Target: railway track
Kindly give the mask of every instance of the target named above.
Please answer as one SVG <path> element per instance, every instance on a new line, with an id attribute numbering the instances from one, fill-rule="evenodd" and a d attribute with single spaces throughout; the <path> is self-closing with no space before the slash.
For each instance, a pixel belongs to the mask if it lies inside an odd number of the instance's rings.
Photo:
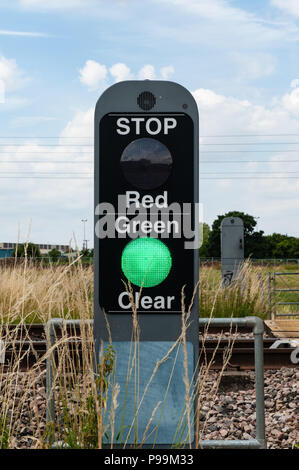
<path id="1" fill-rule="evenodd" d="M 222 369 L 224 355 L 229 352 L 230 357 L 227 369 L 234 371 L 250 370 L 254 370 L 254 340 L 252 336 L 244 337 L 244 329 L 242 329 L 242 337 L 238 336 L 238 332 L 235 330 L 229 332 L 219 328 L 210 327 L 208 331 L 201 330 L 199 339 L 200 353 L 200 364 L 208 364 L 212 361 L 211 369 Z M 41 367 L 45 366 L 46 361 L 45 356 L 47 352 L 47 347 L 46 334 L 44 325 L 34 324 L 26 326 L 7 325 L 1 329 L 0 362 L 0 368 L 10 369 L 19 361 L 18 368 L 25 370 L 40 362 Z M 296 348 L 288 345 L 282 344 L 275 347 L 276 338 L 264 338 L 264 365 L 265 369 L 279 369 L 283 367 L 297 368 L 299 366 L 292 361 L 292 354 Z M 67 328 L 66 333 L 70 338 L 67 342 L 69 353 L 75 357 L 82 354 L 82 339 L 80 336 L 80 327 L 71 326 Z M 61 338 L 62 332 L 60 328 L 56 328 L 57 340 Z M 58 358 L 58 350 L 54 351 L 54 357 Z M 92 349 L 92 343 L 86 345 Z"/>

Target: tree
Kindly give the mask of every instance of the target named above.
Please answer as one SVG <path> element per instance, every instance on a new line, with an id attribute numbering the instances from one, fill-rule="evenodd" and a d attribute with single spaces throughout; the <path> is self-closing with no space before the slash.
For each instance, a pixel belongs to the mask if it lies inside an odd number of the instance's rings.
<path id="1" fill-rule="evenodd" d="M 85 248 L 83 249 L 82 249 L 80 253 L 82 257 L 87 257 L 89 258 L 93 256 L 91 253 L 92 250 L 90 250 L 86 248 Z"/>
<path id="2" fill-rule="evenodd" d="M 283 242 L 288 239 L 288 236 L 277 233 L 273 233 L 273 234 L 265 236 L 266 241 L 267 245 L 267 251 L 265 257 L 266 258 L 273 258 L 277 257 L 282 258 L 281 253 L 280 255 L 278 249 L 277 251 L 277 246 L 282 242 Z"/>
<path id="3" fill-rule="evenodd" d="M 282 240 L 278 243 L 277 244 L 273 251 L 273 257 L 276 258 L 299 258 L 299 239 L 294 237 L 288 237 L 283 240 Z"/>
<path id="4" fill-rule="evenodd" d="M 211 230 L 209 234 L 207 245 L 207 250 L 208 256 L 213 257 L 221 257 L 221 244 L 220 240 L 221 232 L 220 228 L 222 220 L 226 217 L 239 217 L 243 220 L 244 228 L 245 257 L 249 256 L 249 255 L 254 253 L 255 249 L 258 247 L 258 243 L 263 235 L 264 232 L 254 232 L 255 227 L 257 222 L 253 216 L 237 211 L 231 211 L 223 215 L 218 215 L 217 219 L 213 222 Z"/>
<path id="5" fill-rule="evenodd" d="M 20 244 L 18 245 L 15 253 L 17 257 L 25 257 L 27 254 L 27 257 L 33 258 L 37 257 L 41 257 L 41 255 L 39 247 L 33 243 L 28 243 L 24 244 Z"/>
<path id="6" fill-rule="evenodd" d="M 202 228 L 202 234 L 203 238 L 202 240 L 202 244 L 199 249 L 199 256 L 205 258 L 203 257 L 208 257 L 208 243 L 210 231 L 210 228 L 208 224 L 206 223 L 201 223 L 202 227 L 200 227 L 200 229 Z"/>
<path id="7" fill-rule="evenodd" d="M 61 252 L 58 250 L 54 248 L 50 251 L 49 251 L 48 255 L 53 262 L 57 262 L 60 257 L 61 257 Z"/>
<path id="8" fill-rule="evenodd" d="M 258 259 L 267 258 L 268 256 L 267 254 L 269 250 L 267 240 L 265 236 L 263 231 L 256 231 L 251 234 L 244 237 L 244 256 L 246 257 L 250 256 Z"/>
<path id="9" fill-rule="evenodd" d="M 220 257 L 221 255 L 220 229 L 221 223 L 224 217 L 239 217 L 243 220 L 244 226 L 244 256 L 258 259 L 265 258 L 299 258 L 299 238 L 289 236 L 277 233 L 265 236 L 263 231 L 255 231 L 256 223 L 255 217 L 251 215 L 236 211 L 232 211 L 218 217 L 212 224 L 212 228 L 208 235 L 208 239 L 204 248 L 204 256 L 215 257 Z"/>

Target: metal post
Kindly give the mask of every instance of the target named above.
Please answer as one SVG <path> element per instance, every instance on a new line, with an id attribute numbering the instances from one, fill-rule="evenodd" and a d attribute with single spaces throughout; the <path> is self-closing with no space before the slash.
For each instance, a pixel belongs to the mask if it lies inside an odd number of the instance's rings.
<path id="1" fill-rule="evenodd" d="M 261 327 L 261 332 L 257 326 L 256 326 L 254 330 L 254 336 L 255 358 L 255 373 L 256 395 L 256 439 L 261 443 L 263 448 L 267 447 L 266 446 L 265 433 L 265 420 L 264 397 L 264 370 L 263 347 L 263 324 Z"/>
<path id="2" fill-rule="evenodd" d="M 82 223 L 83 221 L 84 231 L 83 247 L 83 251 L 85 249 L 87 249 L 87 243 L 86 236 L 85 223 L 86 223 L 88 219 L 81 219 Z"/>
<path id="3" fill-rule="evenodd" d="M 272 318 L 272 314 L 271 295 L 271 272 L 268 272 L 268 298 L 269 304 L 268 317 L 271 321 Z"/>
<path id="4" fill-rule="evenodd" d="M 276 286 L 275 271 L 273 274 L 273 319 L 276 319 L 277 310 L 276 307 Z"/>

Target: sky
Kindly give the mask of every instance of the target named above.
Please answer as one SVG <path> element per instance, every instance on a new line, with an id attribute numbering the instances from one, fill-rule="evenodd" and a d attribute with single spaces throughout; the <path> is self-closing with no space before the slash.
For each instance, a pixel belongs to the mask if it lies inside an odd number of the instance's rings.
<path id="1" fill-rule="evenodd" d="M 93 230 L 93 116 L 95 103 L 105 88 L 118 81 L 132 79 L 158 79 L 175 81 L 186 87 L 196 99 L 200 116 L 200 201 L 203 205 L 204 221 L 211 225 L 217 216 L 231 210 L 243 211 L 256 217 L 258 229 L 268 234 L 277 232 L 299 237 L 299 0 L 119 0 L 0 0 L 0 212 L 1 218 L 0 241 L 30 240 L 36 243 L 77 243 L 81 248 L 83 236 L 83 219 L 87 219 L 86 236 L 92 246 Z"/>

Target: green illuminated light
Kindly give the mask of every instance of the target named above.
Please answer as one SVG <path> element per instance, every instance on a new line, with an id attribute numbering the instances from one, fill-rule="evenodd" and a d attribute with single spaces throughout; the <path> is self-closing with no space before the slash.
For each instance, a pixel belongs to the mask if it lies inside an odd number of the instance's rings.
<path id="1" fill-rule="evenodd" d="M 140 287 L 153 287 L 159 284 L 165 280 L 169 273 L 172 265 L 172 258 L 169 250 L 166 245 L 159 240 L 154 238 L 146 238 L 142 237 L 129 242 L 122 252 L 121 263 L 122 270 L 126 277 L 131 283 Z"/>

